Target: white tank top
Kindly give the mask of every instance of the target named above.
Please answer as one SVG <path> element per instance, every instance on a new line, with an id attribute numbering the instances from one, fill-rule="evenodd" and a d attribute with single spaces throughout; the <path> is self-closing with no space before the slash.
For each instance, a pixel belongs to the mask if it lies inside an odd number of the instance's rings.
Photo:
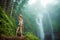
<path id="1" fill-rule="evenodd" d="M 23 24 L 23 20 L 19 20 L 19 24 L 17 25 Z"/>

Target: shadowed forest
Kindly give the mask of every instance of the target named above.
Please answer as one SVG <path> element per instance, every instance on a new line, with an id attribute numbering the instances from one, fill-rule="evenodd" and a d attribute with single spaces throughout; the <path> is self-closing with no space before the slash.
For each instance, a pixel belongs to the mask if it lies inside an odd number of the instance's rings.
<path id="1" fill-rule="evenodd" d="M 0 40 L 60 40 L 60 0 L 0 0 Z M 21 23 L 21 19 L 20 19 L 19 18 L 19 16 L 20 16 L 20 18 L 21 18 L 21 17 L 20 14 L 21 16 L 22 15 L 23 22 L 22 23 L 23 23 L 22 26 L 20 25 Z M 20 26 L 21 26 L 19 30 L 18 31 L 16 36 L 16 32 L 19 26 Z M 22 37 L 21 35 L 22 33 Z"/>

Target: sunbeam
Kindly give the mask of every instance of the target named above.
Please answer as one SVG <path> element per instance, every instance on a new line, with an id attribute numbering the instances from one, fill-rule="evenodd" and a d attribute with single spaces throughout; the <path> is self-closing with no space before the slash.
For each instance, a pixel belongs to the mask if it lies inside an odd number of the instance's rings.
<path id="1" fill-rule="evenodd" d="M 58 3 L 58 1 L 54 0 L 40 0 L 40 4 L 45 8 L 49 5 L 52 4 L 50 5 L 54 5 Z"/>

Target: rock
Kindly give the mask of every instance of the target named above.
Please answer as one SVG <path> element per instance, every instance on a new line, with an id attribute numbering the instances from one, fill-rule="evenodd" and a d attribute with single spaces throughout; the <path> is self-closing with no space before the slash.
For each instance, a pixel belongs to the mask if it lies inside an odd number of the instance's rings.
<path id="1" fill-rule="evenodd" d="M 25 37 L 23 35 L 22 37 L 16 36 L 11 37 L 5 36 L 0 36 L 0 40 L 25 40 Z"/>

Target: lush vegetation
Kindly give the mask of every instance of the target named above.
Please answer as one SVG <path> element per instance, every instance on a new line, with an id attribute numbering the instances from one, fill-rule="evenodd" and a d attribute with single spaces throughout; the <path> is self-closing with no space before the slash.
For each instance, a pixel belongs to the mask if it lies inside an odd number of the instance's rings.
<path id="1" fill-rule="evenodd" d="M 8 36 L 12 36 L 15 35 L 15 31 L 16 27 L 14 20 L 8 16 L 7 16 L 5 12 L 0 8 L 0 35 L 3 34 Z"/>
<path id="2" fill-rule="evenodd" d="M 26 38 L 26 40 L 38 40 L 40 39 L 32 34 L 33 33 L 27 32 L 25 36 Z"/>

